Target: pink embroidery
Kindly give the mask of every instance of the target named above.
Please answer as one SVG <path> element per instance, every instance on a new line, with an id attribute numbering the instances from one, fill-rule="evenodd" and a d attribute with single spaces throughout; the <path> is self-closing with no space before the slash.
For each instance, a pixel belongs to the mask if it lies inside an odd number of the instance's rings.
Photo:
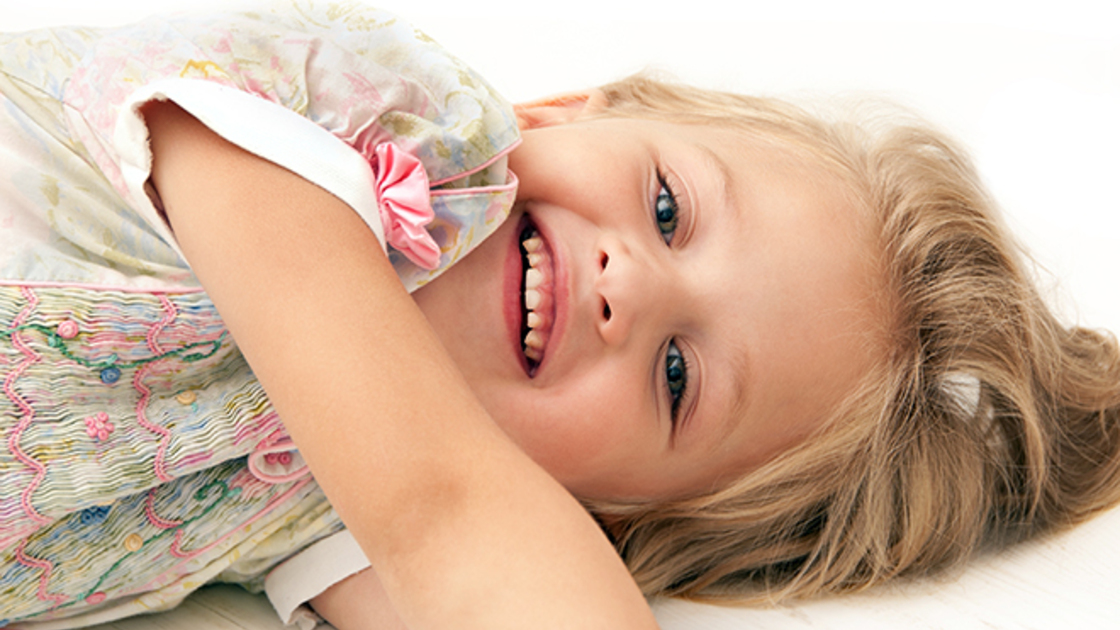
<path id="1" fill-rule="evenodd" d="M 292 452 L 296 449 L 296 445 L 282 429 L 277 429 L 258 444 L 248 458 L 248 468 L 252 475 L 261 481 L 271 484 L 286 483 L 300 478 L 309 475 L 309 467 L 304 463 L 295 469 L 287 470 L 293 464 L 294 458 Z M 279 471 L 274 470 L 278 465 L 282 469 Z M 270 466 L 271 470 L 265 470 L 265 466 Z"/>
<path id="2" fill-rule="evenodd" d="M 33 525 L 11 531 L 5 531 L 0 537 L 0 549 L 7 549 L 18 540 L 27 538 L 42 527 L 40 525 Z"/>
<path id="3" fill-rule="evenodd" d="M 291 452 L 286 451 L 278 453 L 269 453 L 264 456 L 265 462 L 269 464 L 286 466 L 290 464 L 292 460 Z"/>
<path id="4" fill-rule="evenodd" d="M 500 195 L 514 193 L 519 185 L 519 181 L 514 171 L 507 171 L 507 184 L 465 189 L 444 189 L 431 191 L 431 197 L 435 197 L 462 195 L 469 190 L 472 194 L 481 195 L 485 194 L 492 196 L 485 212 L 485 220 L 489 222 L 499 218 L 503 218 L 508 215 L 509 208 L 501 202 Z"/>
<path id="5" fill-rule="evenodd" d="M 170 481 L 172 477 L 167 473 L 165 459 L 171 435 L 167 429 L 149 421 L 146 415 L 146 410 L 152 391 L 142 382 L 153 364 L 148 362 L 137 370 L 133 380 L 133 386 L 141 395 L 136 406 L 137 423 L 145 428 L 161 436 L 160 442 L 154 462 L 154 471 L 158 479 L 164 482 Z M 164 311 L 164 317 L 150 328 L 147 335 L 147 343 L 151 351 L 157 355 L 164 352 L 158 342 L 157 337 L 162 330 L 173 321 L 177 315 L 177 308 L 165 295 L 159 295 Z"/>
<path id="6" fill-rule="evenodd" d="M 214 454 L 211 452 L 202 451 L 197 453 L 181 456 L 177 461 L 177 466 L 183 469 L 189 469 L 200 463 L 205 462 L 213 458 Z"/>
<path id="7" fill-rule="evenodd" d="M 21 505 L 28 517 L 41 524 L 50 523 L 51 519 L 43 516 L 31 505 L 31 496 L 45 477 L 45 466 L 22 451 L 19 444 L 21 435 L 33 421 L 35 417 L 35 410 L 14 389 L 14 384 L 27 368 L 40 360 L 39 355 L 29 348 L 16 332 L 9 335 L 13 345 L 26 357 L 14 370 L 9 372 L 4 382 L 4 392 L 19 408 L 23 415 L 19 423 L 8 436 L 8 448 L 20 462 L 34 470 L 35 476 L 21 495 Z M 12 322 L 12 329 L 21 326 L 38 304 L 38 298 L 28 287 L 20 287 L 21 294 L 28 300 L 28 304 Z"/>
<path id="8" fill-rule="evenodd" d="M 161 294 L 193 294 L 202 293 L 204 289 L 197 287 L 181 287 L 177 288 L 157 287 L 150 288 L 141 286 L 137 287 L 90 283 L 11 280 L 0 279 L 0 286 L 16 286 L 22 288 L 28 287 L 43 288 L 70 288 L 87 289 L 93 291 L 114 291 L 126 293 Z M 184 280 L 190 278 L 190 273 L 185 273 L 178 277 Z"/>
<path id="9" fill-rule="evenodd" d="M 87 604 L 94 605 L 104 602 L 107 596 L 104 592 L 99 591 L 92 594 L 88 596 L 85 600 Z"/>
<path id="10" fill-rule="evenodd" d="M 434 269 L 439 265 L 440 249 L 425 227 L 433 221 L 435 215 L 430 202 L 428 177 L 419 159 L 387 142 L 376 146 L 374 170 L 380 215 L 387 242 L 418 266 L 427 269 Z"/>
<path id="11" fill-rule="evenodd" d="M 158 295 L 165 314 L 163 318 L 149 329 L 146 338 L 149 349 L 156 355 L 163 354 L 163 349 L 159 344 L 157 338 L 164 328 L 172 323 L 177 316 L 178 312 L 177 307 L 168 299 L 166 295 Z"/>
<path id="12" fill-rule="evenodd" d="M 92 416 L 85 418 L 86 430 L 89 437 L 97 441 L 106 441 L 111 433 L 114 431 L 115 427 L 109 420 L 108 414 L 104 412 L 100 412 Z"/>
<path id="13" fill-rule="evenodd" d="M 443 189 L 431 191 L 430 197 L 453 196 L 460 196 L 468 192 L 479 195 L 486 194 L 490 195 L 513 192 L 517 190 L 519 181 L 513 172 L 509 171 L 507 175 L 507 180 L 505 184 L 479 187 L 474 187 L 467 189 Z"/>
<path id="14" fill-rule="evenodd" d="M 440 180 L 431 182 L 429 186 L 436 187 L 454 181 L 469 177 L 493 165 L 499 160 L 508 156 L 511 152 L 522 144 L 522 140 L 519 138 L 497 153 L 491 158 L 482 164 L 471 169 Z M 468 189 L 463 189 L 453 190 L 450 192 L 462 192 L 465 190 L 477 190 L 475 187 Z M 442 191 L 432 191 L 432 194 L 437 194 Z"/>
<path id="15" fill-rule="evenodd" d="M 184 533 L 182 529 L 176 531 L 169 553 L 177 558 L 186 559 L 192 557 L 192 554 L 188 552 L 184 552 L 181 548 L 182 537 Z"/>
<path id="16" fill-rule="evenodd" d="M 273 410 L 265 414 L 257 416 L 252 419 L 252 424 L 246 422 L 238 426 L 234 441 L 234 445 L 240 445 L 246 440 L 252 438 L 279 425 L 279 417 Z"/>
<path id="17" fill-rule="evenodd" d="M 52 563 L 26 555 L 24 551 L 27 541 L 25 540 L 20 542 L 16 552 L 17 561 L 21 564 L 28 567 L 40 569 L 44 572 L 40 577 L 38 592 L 38 599 L 45 601 L 53 601 L 52 609 L 56 607 L 67 600 L 67 596 L 59 594 L 52 594 L 47 591 L 47 587 L 53 567 Z"/>
<path id="18" fill-rule="evenodd" d="M 301 465 L 297 468 L 289 470 L 293 463 L 294 459 L 291 451 L 297 447 L 285 434 L 280 440 L 270 439 L 261 443 L 248 458 L 248 468 L 253 475 L 260 480 L 272 484 L 286 483 L 310 474 L 307 464 Z M 272 467 L 266 471 L 262 464 Z M 275 434 L 269 438 L 275 438 Z M 280 467 L 279 471 L 274 469 Z"/>
<path id="19" fill-rule="evenodd" d="M 60 323 L 57 329 L 57 334 L 64 339 L 72 339 L 78 334 L 79 330 L 78 324 L 72 320 L 67 320 L 61 323 Z"/>
<path id="20" fill-rule="evenodd" d="M 173 556 L 184 559 L 184 561 L 145 584 L 125 594 L 130 594 L 149 591 L 160 585 L 165 584 L 168 577 L 177 575 L 186 562 L 219 546 L 238 531 L 251 525 L 293 497 L 305 486 L 312 481 L 308 478 L 297 482 L 290 488 L 278 496 L 273 498 L 265 507 L 235 528 L 230 528 L 228 532 L 204 547 L 188 551 L 181 550 L 181 541 L 183 530 L 178 530 L 170 551 Z"/>
<path id="21" fill-rule="evenodd" d="M 145 512 L 148 522 L 157 528 L 163 530 L 170 529 L 180 525 L 184 522 L 180 520 L 166 520 L 160 517 L 155 511 L 153 503 L 158 488 L 152 488 L 147 495 L 145 506 Z"/>
<path id="22" fill-rule="evenodd" d="M 255 498 L 265 494 L 272 489 L 273 484 L 264 482 L 256 478 L 249 469 L 243 469 L 234 476 L 229 482 L 230 489 L 237 489 L 241 491 L 240 496 L 247 499 Z"/>
<path id="23" fill-rule="evenodd" d="M 150 422 L 146 416 L 146 409 L 151 393 L 150 389 L 142 382 L 152 364 L 148 363 L 138 369 L 133 380 L 133 386 L 141 395 L 136 407 L 137 422 L 145 428 L 161 436 L 160 442 L 154 462 L 154 471 L 158 479 L 164 482 L 170 481 L 172 477 L 166 473 L 165 457 L 171 433 L 165 428 Z"/>

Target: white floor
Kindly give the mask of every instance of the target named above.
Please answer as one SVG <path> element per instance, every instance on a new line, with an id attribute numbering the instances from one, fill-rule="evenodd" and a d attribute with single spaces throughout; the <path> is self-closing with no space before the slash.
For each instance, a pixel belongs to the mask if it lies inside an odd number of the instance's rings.
<path id="1" fill-rule="evenodd" d="M 1069 628 L 1080 630 L 1114 630 L 1120 627 L 1120 508 L 1116 508 L 1077 528 L 1060 535 L 1012 548 L 997 556 L 975 560 L 961 575 L 916 583 L 895 585 L 867 593 L 775 608 L 728 608 L 672 601 L 655 603 L 655 610 L 663 630 L 887 630 L 908 629 L 931 630 L 1023 630 Z M 97 626 L 99 630 L 236 630 L 279 630 L 284 628 L 264 597 L 252 595 L 234 586 L 216 586 L 200 590 L 174 611 Z"/>
<path id="2" fill-rule="evenodd" d="M 93 627 L 99 630 L 242 630 L 277 630 L 285 628 L 265 597 L 250 594 L 237 586 L 219 585 L 205 588 L 195 593 L 176 609 L 163 613 L 131 618 Z M 320 625 L 319 629 L 331 629 L 330 625 Z"/>

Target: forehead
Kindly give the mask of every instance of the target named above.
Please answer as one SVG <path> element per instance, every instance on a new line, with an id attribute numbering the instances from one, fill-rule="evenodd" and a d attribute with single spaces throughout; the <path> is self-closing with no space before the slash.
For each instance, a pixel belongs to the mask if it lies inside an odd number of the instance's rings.
<path id="1" fill-rule="evenodd" d="M 602 118 L 597 121 L 644 138 L 661 152 L 676 149 L 692 149 L 698 151 L 705 167 L 717 172 L 727 183 L 749 186 L 753 178 L 774 177 L 785 180 L 804 191 L 835 196 L 831 207 L 858 211 L 860 219 L 866 220 L 869 215 L 861 210 L 864 205 L 853 174 L 835 148 L 825 141 L 796 131 L 734 124 L 716 124 L 701 121 L 634 118 Z"/>
<path id="2" fill-rule="evenodd" d="M 724 455 L 722 466 L 741 471 L 757 466 L 811 434 L 878 359 L 883 345 L 875 232 L 848 184 L 813 153 L 774 138 L 687 126 L 677 130 L 685 160 L 694 182 L 700 221 L 708 223 L 696 240 L 711 271 L 703 276 L 712 289 L 699 292 L 703 343 L 716 369 L 711 376 L 708 415 L 723 418 L 712 444 Z"/>

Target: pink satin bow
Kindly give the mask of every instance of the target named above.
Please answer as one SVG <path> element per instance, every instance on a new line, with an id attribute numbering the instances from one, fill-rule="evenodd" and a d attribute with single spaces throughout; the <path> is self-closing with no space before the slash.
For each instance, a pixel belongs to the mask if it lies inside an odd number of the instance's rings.
<path id="1" fill-rule="evenodd" d="M 418 158 L 386 141 L 375 148 L 376 163 L 374 164 L 375 182 L 381 220 L 387 243 L 399 251 L 415 264 L 426 269 L 434 269 L 439 265 L 440 249 L 425 227 L 435 219 L 429 196 L 429 180 L 422 164 Z"/>

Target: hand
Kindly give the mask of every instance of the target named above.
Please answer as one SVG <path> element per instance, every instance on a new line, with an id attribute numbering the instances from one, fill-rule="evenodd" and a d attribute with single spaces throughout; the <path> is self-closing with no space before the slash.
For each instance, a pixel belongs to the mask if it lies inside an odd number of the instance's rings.
<path id="1" fill-rule="evenodd" d="M 394 608 L 374 569 L 365 569 L 335 584 L 311 600 L 310 606 L 323 618 L 339 630 L 408 630 Z"/>

